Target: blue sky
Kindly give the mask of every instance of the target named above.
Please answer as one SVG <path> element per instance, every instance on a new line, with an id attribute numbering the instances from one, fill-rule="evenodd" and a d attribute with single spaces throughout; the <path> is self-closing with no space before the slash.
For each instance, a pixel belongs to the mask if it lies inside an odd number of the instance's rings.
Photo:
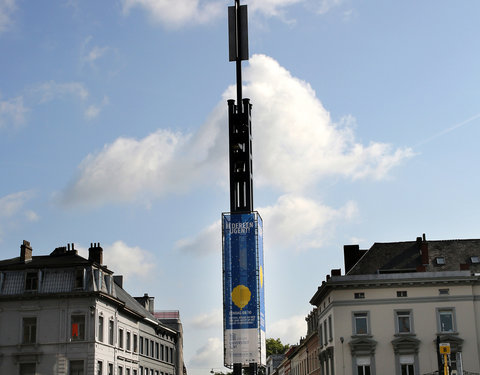
<path id="1" fill-rule="evenodd" d="M 235 64 L 228 62 L 226 9 L 233 1 L 197 0 L 34 1 L 0 0 L 0 169 L 0 247 L 2 259 L 18 256 L 21 240 L 30 240 L 37 256 L 72 242 L 84 254 L 91 242 L 100 242 L 105 250 L 104 262 L 118 274 L 125 275 L 125 287 L 132 295 L 155 295 L 157 309 L 180 309 L 185 331 L 185 359 L 188 370 L 195 375 L 222 368 L 221 213 L 229 210 L 227 150 L 227 99 L 235 97 Z M 253 103 L 254 205 L 264 219 L 267 335 L 294 344 L 306 331 L 304 316 L 311 310 L 308 301 L 331 268 L 343 267 L 343 245 L 357 243 L 368 249 L 374 242 L 407 241 L 426 233 L 427 239 L 478 238 L 479 207 L 478 142 L 480 135 L 480 46 L 479 1 L 423 1 L 289 0 L 247 1 L 249 8 L 250 61 L 244 63 L 244 93 Z"/>

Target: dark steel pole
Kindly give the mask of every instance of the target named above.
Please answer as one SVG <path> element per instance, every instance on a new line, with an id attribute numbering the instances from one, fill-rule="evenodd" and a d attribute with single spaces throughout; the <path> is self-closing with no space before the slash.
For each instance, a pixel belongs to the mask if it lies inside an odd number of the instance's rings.
<path id="1" fill-rule="evenodd" d="M 236 77 L 237 99 L 237 113 L 240 114 L 242 113 L 242 76 L 241 67 L 240 44 L 240 14 L 239 16 L 240 10 L 240 0 L 235 0 L 235 5 L 236 31 L 235 29 L 236 35 L 236 47 L 237 51 L 236 68 Z"/>

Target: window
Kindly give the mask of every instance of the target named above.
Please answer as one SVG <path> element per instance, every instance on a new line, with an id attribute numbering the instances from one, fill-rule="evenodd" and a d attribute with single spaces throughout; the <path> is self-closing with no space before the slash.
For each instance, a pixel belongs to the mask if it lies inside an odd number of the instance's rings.
<path id="1" fill-rule="evenodd" d="M 84 285 L 84 270 L 83 268 L 81 269 L 76 269 L 75 274 L 75 288 L 78 289 L 83 289 Z"/>
<path id="2" fill-rule="evenodd" d="M 137 346 L 137 336 L 135 333 L 133 336 L 133 352 L 135 352 L 136 353 L 138 349 Z"/>
<path id="3" fill-rule="evenodd" d="M 126 375 L 130 375 L 131 373 L 131 372 L 130 368 L 126 368 Z"/>
<path id="4" fill-rule="evenodd" d="M 318 339 L 319 337 L 319 346 L 322 347 L 324 343 L 323 342 L 323 325 L 321 322 L 319 325 Z"/>
<path id="5" fill-rule="evenodd" d="M 409 333 L 413 332 L 412 325 L 411 316 L 411 312 L 409 311 L 397 311 L 396 314 L 396 319 L 397 323 L 396 330 L 397 328 L 397 333 Z"/>
<path id="6" fill-rule="evenodd" d="M 363 335 L 368 334 L 368 313 L 366 312 L 357 312 L 359 313 L 354 313 L 354 334 L 357 335 Z"/>
<path id="7" fill-rule="evenodd" d="M 356 359 L 357 375 L 369 375 L 371 374 L 370 363 L 370 357 L 357 357 Z"/>
<path id="8" fill-rule="evenodd" d="M 71 337 L 72 341 L 81 341 L 85 340 L 85 315 L 72 315 L 71 320 Z"/>
<path id="9" fill-rule="evenodd" d="M 365 297 L 365 293 L 363 292 L 357 292 L 359 293 L 354 293 L 354 298 L 357 299 L 364 299 Z"/>
<path id="10" fill-rule="evenodd" d="M 444 265 L 446 264 L 445 259 L 444 257 L 436 257 L 435 259 L 436 265 Z"/>
<path id="11" fill-rule="evenodd" d="M 148 356 L 149 354 L 149 341 L 146 337 L 145 339 L 145 346 L 144 344 L 145 355 Z"/>
<path id="12" fill-rule="evenodd" d="M 19 371 L 20 375 L 35 375 L 36 373 L 36 364 L 34 363 L 20 363 L 19 367 Z"/>
<path id="13" fill-rule="evenodd" d="M 139 338 L 139 345 L 140 343 L 139 347 L 140 345 L 139 350 L 140 354 L 143 354 L 143 338 L 141 335 Z"/>
<path id="14" fill-rule="evenodd" d="M 470 260 L 472 264 L 476 264 L 480 263 L 480 258 L 477 256 L 472 256 L 471 255 Z"/>
<path id="15" fill-rule="evenodd" d="M 168 362 L 169 362 L 169 354 L 168 347 L 165 347 L 165 361 Z"/>
<path id="16" fill-rule="evenodd" d="M 104 320 L 103 316 L 99 316 L 98 319 L 98 341 L 103 342 L 104 338 Z"/>
<path id="17" fill-rule="evenodd" d="M 327 320 L 325 320 L 324 323 L 324 342 L 326 346 L 328 344 L 327 331 Z"/>
<path id="18" fill-rule="evenodd" d="M 455 331 L 454 320 L 454 313 L 453 309 L 439 309 L 437 313 L 437 317 L 439 325 L 439 332 L 453 332 Z"/>
<path id="19" fill-rule="evenodd" d="M 28 318 L 23 318 L 23 343 L 26 344 L 32 344 L 36 343 L 36 334 L 37 318 L 35 317 L 30 317 Z"/>
<path id="20" fill-rule="evenodd" d="M 173 350 L 174 349 L 170 348 L 170 362 L 173 363 Z"/>
<path id="21" fill-rule="evenodd" d="M 439 295 L 449 295 L 449 289 L 447 288 L 445 289 L 439 289 Z"/>
<path id="22" fill-rule="evenodd" d="M 113 372 L 113 365 L 114 364 L 110 363 L 108 365 L 108 375 L 114 375 Z"/>
<path id="23" fill-rule="evenodd" d="M 99 375 L 103 375 L 103 362 L 101 361 L 97 361 L 97 373 L 95 374 Z"/>
<path id="24" fill-rule="evenodd" d="M 131 350 L 131 333 L 127 331 L 126 336 L 126 350 L 129 351 Z"/>
<path id="25" fill-rule="evenodd" d="M 114 344 L 114 322 L 113 320 L 109 320 L 109 329 L 108 327 L 109 333 L 108 331 L 109 339 L 109 344 L 112 345 Z"/>
<path id="26" fill-rule="evenodd" d="M 333 339 L 332 321 L 332 316 L 330 315 L 328 318 L 329 337 L 329 341 L 332 341 Z"/>
<path id="27" fill-rule="evenodd" d="M 131 375 L 137 375 L 137 370 L 135 369 L 133 369 L 133 374 Z"/>
<path id="28" fill-rule="evenodd" d="M 159 344 L 157 341 L 155 344 L 155 358 L 158 359 L 159 359 Z"/>
<path id="29" fill-rule="evenodd" d="M 82 360 L 73 360 L 69 362 L 69 375 L 83 375 L 84 373 L 84 361 Z"/>
<path id="30" fill-rule="evenodd" d="M 407 297 L 407 291 L 397 291 L 397 297 Z"/>
<path id="31" fill-rule="evenodd" d="M 119 366 L 118 367 L 118 371 L 117 375 L 123 375 L 123 367 Z"/>
<path id="32" fill-rule="evenodd" d="M 164 346 L 165 345 L 161 344 L 161 352 L 160 350 L 161 357 L 162 362 L 164 359 Z"/>
<path id="33" fill-rule="evenodd" d="M 38 288 L 38 272 L 27 272 L 25 282 L 25 290 L 28 291 L 36 291 Z"/>
<path id="34" fill-rule="evenodd" d="M 118 333 L 118 344 L 119 348 L 122 348 L 123 350 L 123 338 L 124 330 L 121 328 L 119 328 Z"/>
<path id="35" fill-rule="evenodd" d="M 415 368 L 414 364 L 415 358 L 414 360 L 414 355 L 400 355 L 399 360 L 400 361 L 401 375 L 415 375 L 414 366 Z"/>
<path id="36" fill-rule="evenodd" d="M 155 344 L 153 340 L 151 340 L 150 343 L 150 356 L 153 357 L 154 357 L 154 344 Z"/>

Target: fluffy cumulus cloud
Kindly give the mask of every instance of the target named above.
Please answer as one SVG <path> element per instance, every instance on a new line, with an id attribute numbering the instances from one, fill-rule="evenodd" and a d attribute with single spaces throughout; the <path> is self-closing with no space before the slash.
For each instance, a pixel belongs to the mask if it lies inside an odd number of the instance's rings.
<path id="1" fill-rule="evenodd" d="M 274 338 L 280 338 L 283 344 L 288 344 L 293 345 L 298 343 L 300 336 L 305 336 L 307 328 L 305 319 L 305 315 L 296 315 L 291 317 L 283 319 L 270 323 L 268 327 L 268 336 Z"/>
<path id="2" fill-rule="evenodd" d="M 389 144 L 374 142 L 364 145 L 356 141 L 351 120 L 335 124 L 309 84 L 295 77 L 272 58 L 262 55 L 254 55 L 244 75 L 247 83 L 243 91 L 254 102 L 253 121 L 255 182 L 260 186 L 273 187 L 285 193 L 301 193 L 312 187 L 323 178 L 338 175 L 351 179 L 369 178 L 378 179 L 384 178 L 391 169 L 413 154 L 411 149 L 394 148 Z M 227 145 L 227 116 L 225 106 L 225 99 L 235 97 L 235 89 L 232 85 L 225 92 L 222 100 L 196 134 L 184 134 L 162 129 L 141 139 L 121 138 L 106 146 L 99 152 L 91 154 L 81 163 L 77 176 L 63 193 L 64 203 L 93 204 L 123 201 L 134 201 L 146 196 L 161 196 L 167 193 L 183 191 L 203 183 L 220 183 L 225 180 Z"/>
<path id="3" fill-rule="evenodd" d="M 161 23 L 169 27 L 177 28 L 186 25 L 206 23 L 224 13 L 225 3 L 219 0 L 202 1 L 198 0 L 123 0 L 123 9 L 125 13 L 130 12 L 132 8 L 141 8 L 149 13 L 153 21 Z"/>
<path id="4" fill-rule="evenodd" d="M 109 269 L 113 270 L 117 274 L 125 276 L 126 278 L 133 277 L 147 278 L 150 277 L 155 267 L 154 258 L 153 254 L 137 246 L 129 246 L 122 241 L 117 241 L 110 245 L 103 246 L 104 252 L 104 260 L 108 265 Z"/>
<path id="5" fill-rule="evenodd" d="M 4 127 L 11 126 L 19 126 L 25 122 L 25 116 L 28 111 L 24 104 L 23 96 L 18 96 L 18 97 L 2 101 L 0 99 L 0 129 Z"/>
<path id="6" fill-rule="evenodd" d="M 265 225 L 264 230 L 268 234 L 265 238 L 267 248 L 279 250 L 284 249 L 293 249 L 298 251 L 321 247 L 325 241 L 329 239 L 329 234 L 338 223 L 350 220 L 357 214 L 357 208 L 355 202 L 347 202 L 344 206 L 337 209 L 323 205 L 317 201 L 296 194 L 286 194 L 279 197 L 275 203 L 269 206 L 257 208 L 264 220 Z M 200 256 L 218 251 L 221 246 L 221 224 L 219 220 L 207 227 L 195 236 L 177 241 L 176 246 L 179 251 Z"/>
<path id="7" fill-rule="evenodd" d="M 187 368 L 189 367 L 208 368 L 223 362 L 223 344 L 222 340 L 216 337 L 212 337 L 214 338 L 209 338 L 207 343 L 197 350 L 195 354 L 188 363 Z"/>

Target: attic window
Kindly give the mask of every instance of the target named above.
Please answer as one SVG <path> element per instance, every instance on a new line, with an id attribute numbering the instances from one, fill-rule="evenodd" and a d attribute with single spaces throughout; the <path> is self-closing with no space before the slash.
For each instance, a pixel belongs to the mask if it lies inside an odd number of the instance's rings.
<path id="1" fill-rule="evenodd" d="M 449 289 L 447 288 L 443 289 L 439 289 L 439 295 L 449 295 Z"/>
<path id="2" fill-rule="evenodd" d="M 437 257 L 435 258 L 436 264 L 437 265 L 445 265 L 445 258 L 443 257 Z"/>
<path id="3" fill-rule="evenodd" d="M 83 289 L 84 279 L 84 269 L 82 268 L 80 268 L 75 270 L 75 289 Z"/>
<path id="4" fill-rule="evenodd" d="M 354 293 L 354 298 L 357 299 L 364 299 L 365 297 L 365 293 L 363 292 L 357 292 L 359 293 Z"/>
<path id="5" fill-rule="evenodd" d="M 36 291 L 38 288 L 38 273 L 36 272 L 27 272 L 25 282 L 25 290 L 28 291 Z"/>
<path id="6" fill-rule="evenodd" d="M 470 260 L 472 264 L 476 264 L 480 263 L 480 258 L 477 256 L 474 256 L 470 257 Z"/>
<path id="7" fill-rule="evenodd" d="M 407 297 L 407 291 L 397 291 L 397 297 Z"/>

